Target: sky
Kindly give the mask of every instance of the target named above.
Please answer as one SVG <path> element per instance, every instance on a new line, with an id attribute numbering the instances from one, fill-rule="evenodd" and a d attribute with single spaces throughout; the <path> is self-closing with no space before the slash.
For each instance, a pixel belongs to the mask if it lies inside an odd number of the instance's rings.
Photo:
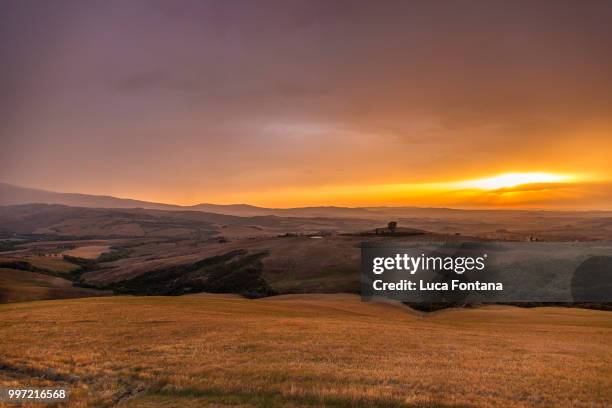
<path id="1" fill-rule="evenodd" d="M 612 209 L 612 1 L 293 1 L 193 1 L 3 0 L 0 4 L 0 182 L 57 191 L 109 195 L 176 204 L 215 203 L 245 203 L 273 207 L 328 205 L 358 206 L 401 205 L 454 207 Z"/>

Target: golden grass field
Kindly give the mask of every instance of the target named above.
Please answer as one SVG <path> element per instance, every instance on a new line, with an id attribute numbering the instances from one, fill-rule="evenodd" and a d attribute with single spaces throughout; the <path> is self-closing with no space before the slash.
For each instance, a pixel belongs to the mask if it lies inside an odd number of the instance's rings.
<path id="1" fill-rule="evenodd" d="M 289 295 L 256 300 L 220 295 L 194 295 L 179 297 L 115 297 L 31 302 L 0 305 L 0 383 L 4 385 L 69 385 L 72 394 L 70 406 L 177 407 L 282 407 L 314 406 L 445 407 L 482 406 L 518 407 L 541 406 L 601 407 L 612 405 L 612 316 L 609 312 L 551 307 L 529 309 L 501 306 L 446 310 L 425 315 L 397 304 L 363 303 L 354 295 Z"/>

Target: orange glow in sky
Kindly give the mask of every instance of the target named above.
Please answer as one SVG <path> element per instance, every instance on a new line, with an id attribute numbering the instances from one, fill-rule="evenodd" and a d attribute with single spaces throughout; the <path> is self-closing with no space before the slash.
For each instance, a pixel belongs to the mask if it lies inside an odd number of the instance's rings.
<path id="1" fill-rule="evenodd" d="M 481 6 L 466 7 L 458 2 L 374 2 L 310 1 L 264 5 L 259 2 L 181 2 L 180 8 L 158 1 L 122 2 L 121 10 L 104 2 L 53 2 L 53 7 L 42 7 L 36 2 L 2 2 L 0 59 L 7 61 L 0 74 L 0 182 L 54 191 L 104 195 L 175 204 L 247 204 L 269 207 L 340 206 L 412 206 L 478 208 L 612 209 L 612 64 L 611 7 L 604 1 L 577 8 L 576 2 L 482 2 Z"/>
<path id="2" fill-rule="evenodd" d="M 464 182 L 459 184 L 469 188 L 476 188 L 486 190 L 492 190 L 504 188 L 509 188 L 527 184 L 544 183 L 555 183 L 568 182 L 575 180 L 575 176 L 538 172 L 533 172 L 529 173 L 508 173 L 486 178 Z"/>
<path id="3" fill-rule="evenodd" d="M 321 205 L 346 206 L 381 206 L 379 205 L 472 208 L 579 208 L 575 203 L 580 202 L 580 209 L 585 207 L 583 201 L 585 196 L 596 195 L 604 191 L 603 199 L 605 202 L 609 183 L 582 176 L 544 172 L 514 172 L 467 180 L 421 183 L 323 185 L 306 188 L 288 188 L 272 190 L 240 192 L 225 195 L 217 202 L 228 203 L 247 202 L 251 204 L 270 207 L 316 206 Z M 586 208 L 601 208 L 601 202 L 595 201 L 593 207 Z"/>

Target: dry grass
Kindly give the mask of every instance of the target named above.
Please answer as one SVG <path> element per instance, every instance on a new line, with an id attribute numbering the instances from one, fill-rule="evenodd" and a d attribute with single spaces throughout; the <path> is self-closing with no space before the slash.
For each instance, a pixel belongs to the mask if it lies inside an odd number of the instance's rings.
<path id="1" fill-rule="evenodd" d="M 609 406 L 612 402 L 612 316 L 608 312 L 558 308 L 523 309 L 507 307 L 490 307 L 468 310 L 448 310 L 425 316 L 396 305 L 363 303 L 351 295 L 308 295 L 249 300 L 233 297 L 197 295 L 171 298 L 151 297 L 95 298 L 0 305 L 0 383 L 22 385 L 69 383 L 72 390 L 72 406 L 181 407 L 222 406 L 384 406 L 506 406 Z"/>

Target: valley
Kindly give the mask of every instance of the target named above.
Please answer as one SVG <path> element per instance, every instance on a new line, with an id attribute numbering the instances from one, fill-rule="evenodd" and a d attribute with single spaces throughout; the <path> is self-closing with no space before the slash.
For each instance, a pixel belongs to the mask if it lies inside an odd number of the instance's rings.
<path id="1" fill-rule="evenodd" d="M 338 217 L 316 217 L 242 216 L 175 210 L 71 207 L 53 204 L 27 204 L 0 207 L 0 240 L 4 249 L 0 254 L 0 266 L 3 270 L 2 301 L 49 299 L 87 295 L 129 294 L 138 295 L 177 295 L 202 292 L 235 293 L 250 297 L 298 293 L 359 293 L 359 263 L 361 242 L 414 243 L 415 244 L 486 241 L 525 242 L 536 238 L 540 244 L 573 241 L 592 242 L 594 253 L 602 253 L 595 239 L 610 239 L 610 215 L 604 212 L 590 213 L 551 212 L 539 215 L 528 212 L 491 212 L 486 221 L 495 224 L 485 228 L 478 214 L 453 210 L 427 210 L 429 215 L 418 219 L 409 218 L 394 208 L 400 226 L 395 233 L 379 233 L 385 224 L 378 216 L 369 219 Z M 30 282 L 37 290 L 20 292 L 23 282 Z M 546 218 L 546 230 L 541 230 L 534 218 Z M 543 246 L 547 253 L 556 252 L 552 247 Z M 498 228 L 512 223 L 512 230 Z M 572 230 L 572 237 L 558 231 Z M 537 251 L 529 251 L 529 256 L 538 257 Z"/>

